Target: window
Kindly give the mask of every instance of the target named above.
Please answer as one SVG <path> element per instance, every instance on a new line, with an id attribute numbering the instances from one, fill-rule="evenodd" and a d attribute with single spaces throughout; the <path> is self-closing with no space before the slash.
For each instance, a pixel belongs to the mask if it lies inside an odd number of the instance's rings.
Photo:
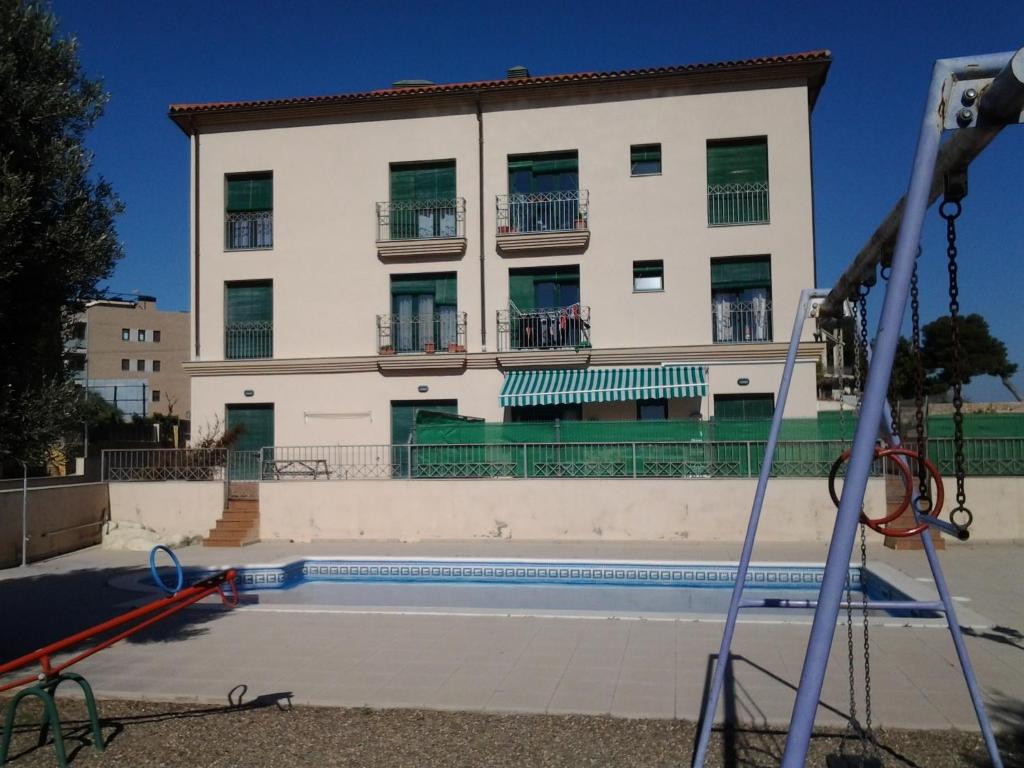
<path id="1" fill-rule="evenodd" d="M 159 343 L 161 340 L 161 330 L 154 330 L 152 333 L 152 341 L 155 343 Z"/>
<path id="2" fill-rule="evenodd" d="M 121 331 L 121 337 L 123 341 L 130 341 L 131 337 L 130 329 L 124 327 Z"/>
<path id="3" fill-rule="evenodd" d="M 136 361 L 136 370 L 140 372 L 145 372 L 145 360 L 140 359 Z"/>
<path id="4" fill-rule="evenodd" d="M 660 421 L 667 420 L 668 416 L 668 401 L 664 398 L 659 399 L 637 400 L 637 420 L 644 421 Z"/>
<path id="5" fill-rule="evenodd" d="M 391 341 L 396 352 L 416 352 L 427 351 L 431 348 L 447 350 L 448 344 L 459 343 L 457 301 L 457 286 L 456 273 L 391 276 Z"/>
<path id="6" fill-rule="evenodd" d="M 774 396 L 770 393 L 756 393 L 740 395 L 714 395 L 714 402 L 715 420 L 759 420 L 770 419 L 774 412 Z"/>
<path id="7" fill-rule="evenodd" d="M 578 265 L 554 268 L 512 269 L 509 273 L 509 340 L 511 349 L 576 347 L 589 345 L 589 311 L 580 305 L 580 279 Z"/>
<path id="8" fill-rule="evenodd" d="M 260 480 L 260 462 L 252 460 L 253 452 L 259 452 L 263 447 L 274 446 L 274 404 L 247 404 L 226 404 L 225 425 L 225 433 L 237 430 L 238 436 L 228 455 L 228 477 L 233 480 Z"/>
<path id="9" fill-rule="evenodd" d="M 273 294 L 272 281 L 247 281 L 225 283 L 225 359 L 240 359 L 271 358 L 273 351 Z"/>
<path id="10" fill-rule="evenodd" d="M 514 155 L 508 157 L 508 180 L 509 198 L 508 225 L 511 231 L 522 233 L 571 230 L 587 226 L 580 208 L 580 199 L 578 165 L 578 152 L 572 151 L 535 155 Z"/>
<path id="11" fill-rule="evenodd" d="M 160 390 L 152 390 L 152 402 L 157 403 L 155 402 L 160 402 L 161 394 Z"/>
<path id="12" fill-rule="evenodd" d="M 73 324 L 72 331 L 72 338 L 76 340 L 84 340 L 86 337 L 86 331 L 87 323 L 78 321 Z"/>
<path id="13" fill-rule="evenodd" d="M 707 142 L 708 223 L 713 226 L 724 225 L 768 223 L 769 219 L 769 198 L 767 141 L 765 137 Z"/>
<path id="14" fill-rule="evenodd" d="M 557 420 L 564 421 L 582 421 L 582 404 L 575 403 L 569 404 L 526 406 L 510 408 L 511 422 L 549 422 Z"/>
<path id="15" fill-rule="evenodd" d="M 418 400 L 414 401 L 391 401 L 391 424 L 392 466 L 397 477 L 406 477 L 416 472 L 415 467 L 410 467 L 409 460 L 417 457 L 409 450 L 402 447 L 415 442 L 416 413 L 420 410 L 426 410 L 451 414 L 458 414 L 458 405 L 456 400 Z"/>
<path id="16" fill-rule="evenodd" d="M 663 268 L 663 260 L 655 261 L 633 261 L 633 291 L 638 292 L 664 291 Z"/>
<path id="17" fill-rule="evenodd" d="M 442 237 L 449 238 L 457 235 L 455 160 L 426 163 L 392 164 L 390 168 L 390 239 L 409 239 Z"/>
<path id="18" fill-rule="evenodd" d="M 718 343 L 772 342 L 771 288 L 771 266 L 769 256 L 732 259 L 713 259 L 711 263 L 711 282 L 713 322 L 713 342 Z"/>
<path id="19" fill-rule="evenodd" d="M 140 329 L 137 333 L 137 340 L 141 342 L 146 342 L 146 330 Z"/>
<path id="20" fill-rule="evenodd" d="M 630 152 L 630 167 L 632 176 L 656 175 L 662 173 L 661 144 L 649 144 L 647 145 L 632 145 Z"/>
<path id="21" fill-rule="evenodd" d="M 272 172 L 229 175 L 225 177 L 225 249 L 248 249 L 271 248 L 273 244 L 273 183 Z"/>
<path id="22" fill-rule="evenodd" d="M 161 360 L 154 360 L 152 363 L 152 372 L 160 372 L 161 368 Z"/>
<path id="23" fill-rule="evenodd" d="M 121 371 L 130 371 L 130 359 L 121 359 Z"/>

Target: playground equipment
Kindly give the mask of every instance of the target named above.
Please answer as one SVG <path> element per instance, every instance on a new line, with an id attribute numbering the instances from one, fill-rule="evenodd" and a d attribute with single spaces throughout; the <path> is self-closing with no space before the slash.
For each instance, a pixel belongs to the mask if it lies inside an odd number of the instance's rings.
<path id="1" fill-rule="evenodd" d="M 801 293 L 764 458 L 759 477 L 720 648 L 704 708 L 692 765 L 703 766 L 717 705 L 723 685 L 739 609 L 754 607 L 807 607 L 815 611 L 782 762 L 784 768 L 804 766 L 840 608 L 846 607 L 851 669 L 851 722 L 856 719 L 852 669 L 852 603 L 848 589 L 849 566 L 859 521 L 890 536 L 917 536 L 921 541 L 940 600 L 873 602 L 875 607 L 938 612 L 944 614 L 991 763 L 1000 768 L 1002 763 L 931 535 L 932 528 L 964 541 L 974 516 L 966 506 L 959 364 L 954 366 L 956 503 L 948 522 L 940 518 L 942 483 L 937 471 L 924 457 L 923 419 L 918 418 L 916 449 L 903 448 L 886 399 L 896 347 L 908 298 L 912 298 L 914 348 L 919 351 L 918 284 L 917 262 L 922 225 L 928 207 L 943 193 L 941 212 L 947 228 L 947 266 L 954 346 L 958 346 L 958 271 L 955 223 L 966 195 L 966 167 L 1005 126 L 1024 121 L 1024 50 L 936 61 L 932 75 L 907 194 L 900 200 L 830 291 L 806 288 Z M 869 363 L 854 437 L 819 596 L 817 601 L 749 600 L 742 596 L 804 323 L 811 316 L 837 318 L 850 301 L 858 303 L 859 344 Z M 879 456 L 894 460 L 907 491 L 914 525 L 899 529 L 892 514 L 873 521 L 862 517 L 865 492 L 872 465 Z M 879 267 L 886 283 L 885 297 L 873 346 L 867 340 L 866 299 Z M 865 741 L 871 741 L 869 671 L 865 681 L 866 728 L 855 727 Z M 864 600 L 865 668 L 869 670 L 868 606 Z M 865 751 L 861 757 L 862 765 L 879 762 Z M 846 459 L 845 453 L 834 468 L 833 479 Z M 946 130 L 955 131 L 947 142 L 940 143 Z M 911 480 L 911 466 L 917 471 L 917 488 Z M 866 558 L 862 524 L 861 554 Z"/>
<path id="2" fill-rule="evenodd" d="M 231 608 L 238 602 L 235 570 L 229 569 L 200 580 L 185 588 L 183 570 L 176 556 L 166 546 L 158 545 L 150 553 L 150 567 L 154 581 L 168 595 L 56 642 L 0 666 L 0 676 L 39 664 L 40 671 L 0 684 L 0 693 L 24 686 L 8 703 L 0 744 L 0 768 L 6 763 L 18 705 L 31 696 L 41 701 L 44 709 L 38 744 L 43 745 L 51 728 L 58 765 L 65 768 L 67 761 L 60 721 L 55 700 L 57 691 L 61 684 L 68 681 L 75 683 L 82 689 L 89 717 L 93 747 L 97 751 L 103 751 L 104 745 L 95 701 L 91 687 L 83 676 L 65 671 L 73 665 L 215 593 L 219 593 L 223 603 Z M 172 588 L 163 582 L 156 565 L 156 557 L 161 551 L 169 555 L 176 572 L 176 585 Z M 126 627 L 67 658 L 55 659 L 61 654 L 121 627 Z"/>

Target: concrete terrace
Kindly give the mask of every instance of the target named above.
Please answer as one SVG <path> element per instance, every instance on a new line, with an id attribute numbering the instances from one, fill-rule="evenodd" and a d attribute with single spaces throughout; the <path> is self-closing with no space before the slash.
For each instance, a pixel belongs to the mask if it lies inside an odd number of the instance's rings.
<path id="1" fill-rule="evenodd" d="M 304 609 L 275 611 L 200 607 L 192 609 L 79 665 L 100 697 L 225 703 L 230 690 L 244 684 L 247 698 L 268 694 L 291 694 L 293 702 L 331 706 L 408 707 L 472 711 L 599 714 L 631 717 L 697 719 L 711 656 L 717 652 L 723 624 L 719 621 L 654 621 L 610 619 L 336 613 Z M 0 574 L 0 658 L 6 660 L 138 604 L 141 596 L 109 586 L 111 579 L 143 570 L 146 554 L 90 550 Z M 1024 576 L 1019 544 L 953 545 L 940 554 L 952 592 L 968 607 L 992 620 L 992 629 L 968 630 L 967 646 L 988 701 L 1004 711 L 1024 699 Z M 975 721 L 947 631 L 943 628 L 872 626 L 872 691 L 875 723 L 890 727 L 975 729 Z M 478 541 L 415 543 L 344 541 L 307 545 L 264 543 L 238 550 L 190 547 L 177 552 L 185 565 L 263 563 L 319 555 L 581 558 L 657 560 L 736 560 L 738 544 Z M 787 724 L 810 624 L 744 623 L 737 630 L 732 680 L 723 704 L 740 723 Z M 819 725 L 843 723 L 848 701 L 845 626 L 838 627 L 818 718 Z M 755 561 L 823 562 L 825 544 L 763 544 L 755 551 Z M 873 541 L 868 558 L 888 564 L 919 580 L 929 574 L 922 552 L 891 552 Z"/>

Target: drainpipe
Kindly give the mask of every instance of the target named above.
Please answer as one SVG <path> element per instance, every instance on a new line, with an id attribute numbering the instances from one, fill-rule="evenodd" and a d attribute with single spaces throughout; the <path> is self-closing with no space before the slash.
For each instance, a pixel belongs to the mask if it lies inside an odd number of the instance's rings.
<path id="1" fill-rule="evenodd" d="M 475 100 L 477 124 L 478 128 L 478 226 L 479 248 L 481 327 L 481 352 L 487 352 L 487 323 L 485 285 L 484 204 L 484 137 L 481 102 L 479 92 L 477 92 Z"/>
<path id="2" fill-rule="evenodd" d="M 199 181 L 200 171 L 200 136 L 191 118 L 190 119 L 190 136 L 193 142 L 193 186 L 194 190 L 193 211 L 193 227 L 194 249 L 193 269 L 194 293 L 192 306 L 194 335 L 194 355 L 197 360 L 200 356 L 200 185 Z"/>

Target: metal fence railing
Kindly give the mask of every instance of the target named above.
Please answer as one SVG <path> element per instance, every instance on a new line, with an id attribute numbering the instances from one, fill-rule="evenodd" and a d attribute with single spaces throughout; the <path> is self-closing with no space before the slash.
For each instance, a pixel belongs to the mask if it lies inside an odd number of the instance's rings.
<path id="1" fill-rule="evenodd" d="M 466 313 L 453 311 L 421 314 L 386 314 L 376 316 L 379 354 L 388 354 L 418 352 L 466 352 Z"/>
<path id="2" fill-rule="evenodd" d="M 590 347 L 590 306 L 574 304 L 569 307 L 523 311 L 511 306 L 508 310 L 497 310 L 498 351 L 537 349 L 578 348 Z"/>
<path id="3" fill-rule="evenodd" d="M 498 234 L 551 232 L 589 229 L 589 190 L 568 190 L 533 194 L 518 193 L 496 196 L 496 221 Z"/>
<path id="4" fill-rule="evenodd" d="M 465 198 L 458 197 L 449 199 L 377 202 L 378 241 L 447 238 L 465 238 Z"/>
<path id="5" fill-rule="evenodd" d="M 273 322 L 266 322 L 255 321 L 232 323 L 225 326 L 225 359 L 252 359 L 269 358 L 273 356 Z"/>
<path id="6" fill-rule="evenodd" d="M 228 480 L 232 482 L 294 480 L 517 478 L 676 478 L 756 477 L 767 449 L 765 441 L 695 441 L 679 442 L 535 443 L 395 445 L 275 446 L 256 452 L 227 452 L 222 449 L 104 450 L 104 479 L 111 481 L 168 480 Z M 850 444 L 840 440 L 779 441 L 773 466 L 773 476 L 826 478 L 834 461 Z M 968 476 L 1024 476 L 1024 438 L 974 438 L 964 441 Z M 953 447 L 951 439 L 935 439 L 928 443 L 928 454 L 946 477 L 953 473 Z M 875 466 L 876 475 L 889 470 Z"/>
<path id="7" fill-rule="evenodd" d="M 246 249 L 262 249 L 273 248 L 273 211 L 257 211 L 255 212 L 243 212 L 227 213 L 225 219 L 225 246 L 227 250 Z"/>
<path id="8" fill-rule="evenodd" d="M 770 300 L 760 302 L 730 302 L 714 303 L 712 310 L 713 343 L 746 343 L 769 342 L 773 341 L 772 320 L 772 309 Z"/>
<path id="9" fill-rule="evenodd" d="M 767 182 L 709 185 L 707 189 L 708 209 L 708 224 L 714 226 L 769 223 L 769 186 Z"/>

